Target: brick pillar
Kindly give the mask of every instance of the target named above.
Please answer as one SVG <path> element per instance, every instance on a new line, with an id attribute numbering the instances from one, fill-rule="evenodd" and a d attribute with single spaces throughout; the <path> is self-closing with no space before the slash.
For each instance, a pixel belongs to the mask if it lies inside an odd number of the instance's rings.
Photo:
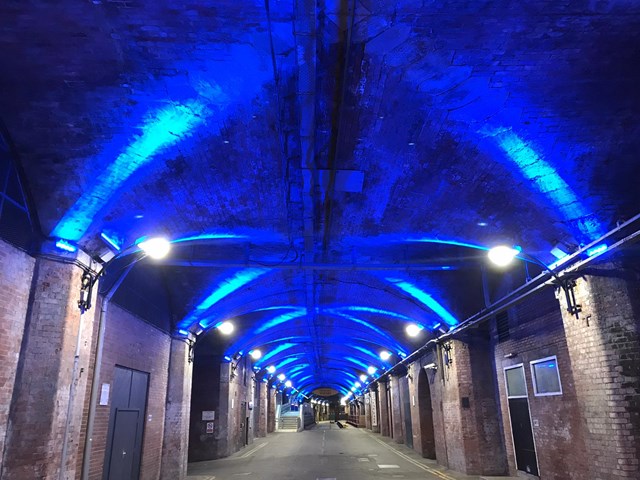
<path id="1" fill-rule="evenodd" d="M 0 477 L 2 476 L 4 447 L 9 417 L 9 408 L 13 392 L 19 355 L 23 337 L 28 304 L 35 261 L 32 257 L 0 240 L 0 333 L 0 365 L 3 365 L 0 369 Z"/>
<path id="2" fill-rule="evenodd" d="M 392 437 L 396 443 L 404 444 L 404 425 L 402 413 L 402 402 L 400 384 L 400 378 L 395 375 L 391 375 L 391 384 L 390 407 L 392 410 L 392 426 L 391 424 L 392 432 Z"/>
<path id="3" fill-rule="evenodd" d="M 268 386 L 267 399 L 267 433 L 271 433 L 275 431 L 276 418 L 276 391 L 271 384 L 267 384 Z"/>
<path id="4" fill-rule="evenodd" d="M 381 409 L 379 399 L 379 383 L 373 383 L 369 386 L 370 392 L 370 396 L 371 404 L 370 402 L 371 420 L 371 428 L 372 432 L 376 433 L 380 433 L 380 411 Z"/>
<path id="5" fill-rule="evenodd" d="M 37 259 L 34 273 L 31 294 L 31 304 L 27 316 L 10 415 L 2 476 L 4 480 L 34 478 L 59 478 L 62 469 L 61 479 L 73 479 L 76 475 L 76 468 L 82 448 L 79 441 L 83 415 L 91 350 L 93 342 L 93 323 L 95 308 L 81 316 L 77 305 L 83 271 L 78 266 L 49 259 Z M 79 348 L 76 362 L 76 348 L 78 344 Z M 64 447 L 65 431 L 67 441 Z M 66 456 L 63 462 L 63 451 Z"/>
<path id="6" fill-rule="evenodd" d="M 256 407 L 258 411 L 258 424 L 256 432 L 256 437 L 266 437 L 268 429 L 268 383 L 259 379 L 258 386 L 258 403 Z"/>
<path id="7" fill-rule="evenodd" d="M 183 339 L 173 338 L 171 342 L 165 415 L 162 457 L 161 479 L 172 480 L 181 480 L 186 478 L 188 457 L 188 449 L 193 363 L 189 357 L 189 344 Z"/>
<path id="8" fill-rule="evenodd" d="M 371 410 L 372 392 L 368 392 L 364 395 L 365 409 L 365 428 L 371 431 L 372 427 L 371 414 Z"/>
<path id="9" fill-rule="evenodd" d="M 382 379 L 378 382 L 379 386 L 378 392 L 379 404 L 379 408 L 380 432 L 382 436 L 390 437 L 391 433 L 390 425 L 389 412 L 390 406 L 388 400 L 388 382 L 386 378 Z"/>
<path id="10" fill-rule="evenodd" d="M 579 407 L 586 424 L 585 440 L 590 470 L 585 476 L 593 479 L 640 478 L 640 357 L 639 327 L 640 323 L 640 284 L 636 274 L 625 270 L 621 265 L 609 263 L 590 270 L 588 275 L 576 280 L 575 294 L 577 302 L 583 308 L 578 319 L 567 312 L 564 293 L 559 296 Z"/>
<path id="11" fill-rule="evenodd" d="M 450 349 L 447 355 L 451 362 L 447 365 L 439 365 L 437 388 L 434 388 L 434 406 L 438 404 L 438 409 L 434 409 L 434 423 L 436 439 L 436 455 L 440 463 L 447 463 L 449 468 L 471 475 L 501 475 L 507 472 L 506 455 L 502 439 L 500 424 L 499 407 L 496 401 L 496 390 L 492 354 L 488 338 L 484 331 L 464 333 L 459 339 L 448 342 L 443 346 Z"/>

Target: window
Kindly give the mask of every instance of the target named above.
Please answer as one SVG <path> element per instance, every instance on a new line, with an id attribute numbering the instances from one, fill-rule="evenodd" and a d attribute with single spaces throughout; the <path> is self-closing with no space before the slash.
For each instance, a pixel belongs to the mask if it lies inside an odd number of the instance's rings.
<path id="1" fill-rule="evenodd" d="M 522 364 L 505 368 L 505 378 L 508 398 L 527 398 L 527 390 L 525 381 L 524 368 Z"/>
<path id="2" fill-rule="evenodd" d="M 530 362 L 534 391 L 534 395 L 538 396 L 562 395 L 562 390 L 556 356 L 552 356 Z"/>

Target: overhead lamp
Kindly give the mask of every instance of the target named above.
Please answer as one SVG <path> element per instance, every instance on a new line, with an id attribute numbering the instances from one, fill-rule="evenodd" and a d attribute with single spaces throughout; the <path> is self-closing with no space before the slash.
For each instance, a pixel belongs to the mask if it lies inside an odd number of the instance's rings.
<path id="1" fill-rule="evenodd" d="M 359 382 L 355 382 L 354 386 L 357 388 L 360 388 L 361 387 L 361 383 Z"/>
<path id="2" fill-rule="evenodd" d="M 275 373 L 276 369 L 275 366 L 271 365 L 266 368 L 266 371 L 270 374 L 271 374 Z"/>
<path id="3" fill-rule="evenodd" d="M 292 382 L 289 380 L 288 379 L 285 383 L 285 387 L 289 388 L 292 387 Z"/>
<path id="4" fill-rule="evenodd" d="M 160 259 L 165 257 L 169 253 L 171 246 L 170 242 L 165 238 L 159 237 L 144 240 L 136 245 L 148 256 L 154 259 Z"/>
<path id="5" fill-rule="evenodd" d="M 250 351 L 249 350 L 249 355 L 250 355 L 252 359 L 257 360 L 261 358 L 262 357 L 262 353 L 261 350 L 257 349 L 255 349 Z"/>
<path id="6" fill-rule="evenodd" d="M 408 324 L 405 328 L 407 335 L 411 337 L 415 337 L 419 335 L 423 328 L 419 325 L 412 323 L 413 324 Z"/>
<path id="7" fill-rule="evenodd" d="M 389 360 L 392 355 L 389 351 L 384 350 L 380 352 L 379 357 L 380 355 L 381 360 L 385 361 Z"/>
<path id="8" fill-rule="evenodd" d="M 377 370 L 377 368 L 373 366 L 369 366 L 367 370 L 367 372 L 371 375 L 375 374 Z"/>
<path id="9" fill-rule="evenodd" d="M 356 386 L 352 386 L 351 388 L 351 392 L 354 392 L 356 390 Z"/>
<path id="10" fill-rule="evenodd" d="M 283 381 L 284 381 L 286 377 L 285 374 L 281 373 L 282 374 L 279 374 L 277 378 L 278 378 L 278 380 L 282 382 Z"/>
<path id="11" fill-rule="evenodd" d="M 512 261 L 521 251 L 521 247 L 510 247 L 502 245 L 491 248 L 488 252 L 488 258 L 496 265 L 502 267 L 509 265 Z"/>
<path id="12" fill-rule="evenodd" d="M 365 382 L 367 379 L 368 378 L 367 375 L 362 374 L 359 378 L 361 382 Z"/>
<path id="13" fill-rule="evenodd" d="M 222 334 L 227 335 L 231 334 L 234 331 L 235 327 L 233 323 L 229 321 L 223 321 L 217 328 Z"/>

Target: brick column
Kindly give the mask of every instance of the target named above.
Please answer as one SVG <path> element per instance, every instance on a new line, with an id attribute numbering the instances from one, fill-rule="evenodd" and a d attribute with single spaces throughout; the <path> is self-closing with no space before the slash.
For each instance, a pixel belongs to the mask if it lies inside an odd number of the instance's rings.
<path id="1" fill-rule="evenodd" d="M 266 437 L 268 428 L 268 383 L 259 379 L 257 386 L 258 388 L 258 403 L 256 407 L 258 410 L 258 425 L 256 431 L 256 437 Z"/>
<path id="2" fill-rule="evenodd" d="M 2 476 L 4 447 L 9 417 L 9 408 L 13 392 L 19 355 L 23 338 L 32 278 L 35 262 L 32 257 L 0 240 L 0 333 L 0 365 L 3 365 L 0 369 L 0 477 Z"/>
<path id="3" fill-rule="evenodd" d="M 579 407 L 586 424 L 585 441 L 590 472 L 585 472 L 585 476 L 593 479 L 640 478 L 640 371 L 640 284 L 636 274 L 625 270 L 621 265 L 610 263 L 590 270 L 589 274 L 576 280 L 575 294 L 577 302 L 582 308 L 579 318 L 567 313 L 564 294 L 559 296 Z"/>
<path id="4" fill-rule="evenodd" d="M 380 432 L 382 436 L 390 437 L 391 433 L 389 414 L 390 405 L 388 403 L 388 392 L 387 394 L 388 384 L 386 377 L 385 379 L 382 379 L 378 382 L 379 386 L 378 392 L 379 404 L 379 408 Z"/>
<path id="5" fill-rule="evenodd" d="M 189 345 L 184 339 L 172 338 L 171 343 L 166 403 L 162 456 L 161 479 L 172 480 L 181 480 L 186 478 L 188 457 L 188 448 L 193 364 L 189 357 Z"/>
<path id="6" fill-rule="evenodd" d="M 271 433 L 275 431 L 276 417 L 276 391 L 269 382 L 267 385 L 268 392 L 267 390 L 267 433 Z"/>
<path id="7" fill-rule="evenodd" d="M 404 444 L 404 425 L 402 413 L 402 402 L 400 384 L 400 378 L 395 375 L 391 375 L 391 401 L 390 407 L 392 410 L 392 437 L 396 443 Z"/>
<path id="8" fill-rule="evenodd" d="M 372 392 L 368 392 L 364 395 L 365 409 L 365 428 L 369 430 L 373 429 L 372 428 L 371 413 L 371 408 Z"/>
<path id="9" fill-rule="evenodd" d="M 77 305 L 83 270 L 74 264 L 47 259 L 37 259 L 32 286 L 30 308 L 26 319 L 25 330 L 17 372 L 13 401 L 10 414 L 2 476 L 4 480 L 35 478 L 55 478 L 74 479 L 82 446 L 79 442 L 90 361 L 90 352 L 94 337 L 93 324 L 95 308 L 81 316 Z M 76 363 L 76 348 L 79 344 L 78 355 Z M 63 461 L 63 451 L 67 455 Z M 65 449 L 65 433 L 67 440 Z"/>

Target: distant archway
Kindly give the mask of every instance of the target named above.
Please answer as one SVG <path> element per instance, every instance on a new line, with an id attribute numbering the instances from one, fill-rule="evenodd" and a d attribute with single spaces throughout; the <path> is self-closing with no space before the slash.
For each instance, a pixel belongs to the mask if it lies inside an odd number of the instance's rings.
<path id="1" fill-rule="evenodd" d="M 424 368 L 419 368 L 420 372 L 418 376 L 418 397 L 421 445 L 421 453 L 424 458 L 436 459 L 435 440 L 433 418 L 433 413 L 429 377 Z"/>

